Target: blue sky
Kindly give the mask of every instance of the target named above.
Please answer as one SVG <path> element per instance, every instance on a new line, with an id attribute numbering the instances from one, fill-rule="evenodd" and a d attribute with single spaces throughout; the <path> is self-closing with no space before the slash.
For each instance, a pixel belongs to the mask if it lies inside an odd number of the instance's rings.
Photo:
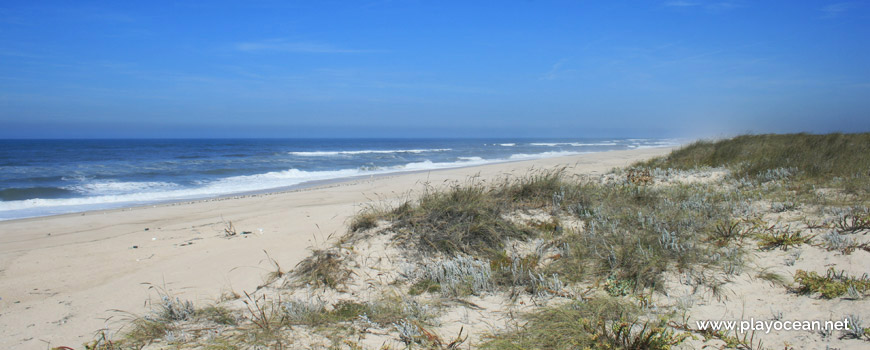
<path id="1" fill-rule="evenodd" d="M 870 1 L 411 1 L 260 1 L 234 2 L 83 2 L 7 1 L 0 5 L 0 138 L 113 137 L 509 137 L 715 136 L 746 132 L 787 132 L 870 131 Z"/>

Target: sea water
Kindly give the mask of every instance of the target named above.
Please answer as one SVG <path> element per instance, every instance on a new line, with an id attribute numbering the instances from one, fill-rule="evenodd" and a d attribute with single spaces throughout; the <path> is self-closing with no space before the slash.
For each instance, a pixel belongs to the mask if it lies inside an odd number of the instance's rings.
<path id="1" fill-rule="evenodd" d="M 678 145 L 680 140 L 669 139 L 345 139 L 167 139 L 163 140 L 0 140 L 0 220 L 40 216 L 186 200 L 201 199 L 227 195 L 299 187 L 322 181 L 398 172 L 450 168 L 596 152 Z"/>

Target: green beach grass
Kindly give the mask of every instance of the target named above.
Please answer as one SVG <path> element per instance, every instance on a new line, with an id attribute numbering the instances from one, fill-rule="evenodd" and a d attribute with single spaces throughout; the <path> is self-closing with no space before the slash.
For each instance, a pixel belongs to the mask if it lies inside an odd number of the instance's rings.
<path id="1" fill-rule="evenodd" d="M 565 169 L 538 170 L 521 177 L 485 182 L 475 179 L 441 188 L 429 188 L 419 197 L 396 206 L 365 209 L 352 219 L 348 232 L 330 248 L 316 250 L 290 273 L 276 275 L 269 291 L 242 297 L 243 308 L 220 304 L 198 308 L 165 295 L 156 313 L 134 319 L 116 341 L 102 335 L 87 345 L 86 349 L 275 349 L 294 348 L 300 331 L 320 336 L 328 348 L 359 349 L 366 334 L 394 340 L 397 345 L 384 344 L 382 348 L 433 349 L 473 348 L 494 349 L 667 349 L 710 342 L 721 348 L 764 349 L 763 341 L 753 336 L 695 330 L 687 322 L 691 303 L 664 305 L 677 286 L 702 299 L 726 301 L 731 282 L 744 276 L 769 282 L 781 292 L 828 299 L 847 295 L 854 300 L 864 300 L 870 292 L 867 276 L 853 276 L 820 266 L 818 272 L 798 270 L 793 285 L 786 276 L 751 262 L 753 256 L 813 248 L 836 254 L 867 254 L 867 245 L 828 235 L 824 243 L 814 230 L 828 230 L 841 235 L 866 235 L 870 222 L 870 134 L 745 135 L 723 140 L 694 142 L 663 157 L 643 161 L 603 176 L 568 176 Z M 358 277 L 352 261 L 359 242 L 386 234 L 405 258 L 419 263 L 406 276 L 377 285 L 394 291 L 365 299 L 345 289 Z M 502 298 L 504 305 L 525 306 L 501 326 L 459 330 L 459 334 L 437 334 L 440 316 L 455 308 L 480 309 L 470 301 L 487 295 Z M 306 286 L 322 293 L 303 299 L 281 296 Z M 799 211 L 803 221 L 787 224 L 773 221 Z M 859 331 L 853 341 L 866 346 L 870 338 Z M 474 344 L 466 343 L 469 331 L 482 334 Z M 195 330 L 210 327 L 221 331 L 210 335 Z M 532 307 L 524 300 L 538 301 Z"/>

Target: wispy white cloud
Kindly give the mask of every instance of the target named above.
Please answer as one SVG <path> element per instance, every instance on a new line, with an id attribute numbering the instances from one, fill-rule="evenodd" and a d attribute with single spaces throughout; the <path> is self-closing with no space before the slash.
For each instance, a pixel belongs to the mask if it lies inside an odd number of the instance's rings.
<path id="1" fill-rule="evenodd" d="M 696 2 L 680 1 L 669 1 L 664 4 L 665 6 L 672 7 L 691 7 L 700 5 L 700 4 Z"/>
<path id="2" fill-rule="evenodd" d="M 53 13 L 64 17 L 68 19 L 80 21 L 106 22 L 115 23 L 129 23 L 136 22 L 138 19 L 131 14 L 107 8 L 90 6 L 78 6 L 72 5 L 68 7 L 42 7 L 34 8 L 34 11 Z"/>
<path id="3" fill-rule="evenodd" d="M 742 7 L 742 5 L 732 2 L 715 2 L 706 5 L 706 8 L 711 11 L 725 11 L 737 8 Z"/>
<path id="4" fill-rule="evenodd" d="M 494 94 L 498 91 L 488 88 L 463 85 L 446 84 L 438 83 L 400 82 L 378 81 L 367 83 L 361 83 L 359 86 L 367 88 L 389 89 L 408 90 L 427 90 L 454 93 L 460 93 L 467 94 L 471 93 L 476 94 Z"/>
<path id="5" fill-rule="evenodd" d="M 836 3 L 825 6 L 821 10 L 823 13 L 823 18 L 834 18 L 838 17 L 852 9 L 858 7 L 858 4 L 854 2 L 839 2 L 841 3 Z"/>
<path id="6" fill-rule="evenodd" d="M 736 2 L 722 1 L 690 1 L 679 0 L 675 1 L 668 1 L 664 3 L 664 6 L 674 8 L 681 8 L 685 9 L 694 8 L 703 9 L 710 12 L 720 12 L 742 7 L 742 5 Z"/>
<path id="7" fill-rule="evenodd" d="M 655 65 L 655 67 L 663 67 L 678 64 L 690 62 L 695 62 L 699 61 L 703 59 L 708 59 L 716 56 L 726 52 L 726 50 L 719 49 L 690 55 L 661 61 L 659 64 Z"/>
<path id="8" fill-rule="evenodd" d="M 293 42 L 281 39 L 270 39 L 270 40 L 236 43 L 234 46 L 236 50 L 246 52 L 280 52 L 303 53 L 341 54 L 356 53 L 367 53 L 378 52 L 375 50 L 367 50 L 343 48 L 328 44 L 312 42 Z"/>
<path id="9" fill-rule="evenodd" d="M 111 11 L 100 9 L 85 9 L 81 11 L 85 14 L 82 17 L 87 19 L 96 21 L 117 22 L 135 22 L 136 20 L 134 17 L 128 14 L 119 12 Z"/>
<path id="10" fill-rule="evenodd" d="M 563 59 L 552 65 L 551 69 L 542 75 L 539 79 L 542 80 L 553 80 L 562 79 L 576 72 L 576 69 L 569 69 L 563 68 L 568 59 Z"/>
<path id="11" fill-rule="evenodd" d="M 43 58 L 48 57 L 45 55 L 35 54 L 31 53 L 11 50 L 8 50 L 0 49 L 0 56 L 14 57 L 25 58 Z"/>

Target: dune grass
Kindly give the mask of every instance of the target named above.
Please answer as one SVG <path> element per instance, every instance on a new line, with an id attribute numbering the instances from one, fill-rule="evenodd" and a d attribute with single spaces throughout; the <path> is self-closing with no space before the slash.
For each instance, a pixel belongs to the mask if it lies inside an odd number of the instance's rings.
<path id="1" fill-rule="evenodd" d="M 651 350 L 668 349 L 683 342 L 689 335 L 685 333 L 679 333 L 668 327 L 665 321 L 657 320 L 644 320 L 639 317 L 641 313 L 636 306 L 614 298 L 601 298 L 583 302 L 576 302 L 556 307 L 544 308 L 537 312 L 526 315 L 527 323 L 517 329 L 495 334 L 480 347 L 484 349 L 647 349 Z"/>
<path id="2" fill-rule="evenodd" d="M 864 195 L 870 193 L 870 151 L 870 133 L 849 134 L 834 133 L 821 135 L 807 134 L 780 134 L 744 135 L 720 141 L 699 141 L 674 151 L 666 156 L 639 163 L 637 166 L 651 168 L 662 168 L 691 169 L 701 167 L 725 167 L 731 169 L 735 179 L 744 177 L 761 181 L 782 176 L 790 176 L 795 178 L 797 184 L 804 182 L 809 185 L 836 186 L 851 194 Z"/>
<path id="3" fill-rule="evenodd" d="M 836 217 L 813 225 L 834 231 L 819 238 L 826 249 L 848 253 L 865 248 L 844 235 L 866 230 L 870 222 L 867 206 L 870 178 L 870 134 L 788 135 L 748 135 L 715 142 L 696 142 L 666 155 L 599 178 L 568 177 L 564 169 L 534 171 L 523 176 L 488 182 L 475 178 L 441 188 L 428 187 L 422 195 L 393 208 L 369 207 L 350 220 L 348 234 L 334 247 L 314 251 L 288 275 L 282 288 L 312 286 L 338 292 L 355 276 L 345 254 L 353 254 L 353 243 L 376 231 L 390 233 L 408 255 L 425 257 L 426 264 L 416 267 L 415 277 L 392 282 L 392 290 L 404 290 L 411 296 L 385 295 L 375 300 L 270 299 L 246 295 L 244 316 L 216 306 L 198 309 L 180 299 L 164 298 L 155 314 L 133 320 L 124 340 L 99 344 L 144 346 L 173 334 L 183 322 L 207 322 L 231 327 L 233 331 L 206 344 L 204 348 L 233 349 L 241 345 L 279 348 L 291 343 L 287 331 L 301 326 L 341 344 L 341 339 L 368 326 L 390 333 L 410 348 L 450 348 L 430 331 L 445 301 L 496 292 L 515 297 L 521 293 L 533 298 L 558 296 L 565 302 L 538 307 L 520 317 L 525 321 L 491 335 L 479 347 L 490 349 L 667 349 L 684 342 L 688 336 L 667 311 L 650 309 L 654 293 L 667 294 L 668 279 L 676 276 L 695 293 L 700 291 L 720 299 L 728 279 L 744 272 L 750 250 L 790 249 L 815 243 L 810 231 L 764 222 L 763 214 L 778 214 L 805 209 L 810 202 L 818 203 L 817 188 L 833 189 L 846 195 L 836 206 Z M 829 270 L 826 275 L 798 270 L 793 288 L 783 276 L 762 268 L 754 276 L 803 294 L 818 294 L 827 299 L 845 295 L 853 299 L 864 298 L 870 290 L 866 276 L 855 277 Z M 683 175 L 711 167 L 729 170 L 723 182 L 688 182 Z M 565 286 L 589 288 L 580 296 Z M 751 208 L 758 199 L 766 200 L 764 208 Z M 681 175 L 656 168 L 688 170 Z M 729 344 L 746 344 L 735 337 Z"/>
<path id="4" fill-rule="evenodd" d="M 633 293 L 648 288 L 661 289 L 664 272 L 676 270 L 690 271 L 701 266 L 720 266 L 722 270 L 737 270 L 742 262 L 730 243 L 743 239 L 743 232 L 731 209 L 740 198 L 705 186 L 678 185 L 659 188 L 645 182 L 613 181 L 607 183 L 567 178 L 562 170 L 532 172 L 526 176 L 488 184 L 472 181 L 437 191 L 428 191 L 415 202 L 408 202 L 391 211 L 383 211 L 375 218 L 370 211 L 362 213 L 360 221 L 389 220 L 400 238 L 422 253 L 444 253 L 447 257 L 463 255 L 490 261 L 495 284 L 507 287 L 522 287 L 528 291 L 548 289 L 547 283 L 609 281 Z M 543 265 L 544 256 L 511 256 L 504 250 L 507 241 L 525 241 L 538 238 L 558 256 L 554 263 Z M 551 221 L 522 223 L 509 218 L 517 213 L 537 210 L 553 216 Z M 413 293 L 422 293 L 437 285 L 443 289 L 446 281 L 416 281 Z M 582 231 L 564 231 L 558 217 L 584 222 Z M 716 293 L 717 280 L 706 280 L 704 284 Z"/>
<path id="5" fill-rule="evenodd" d="M 843 271 L 838 272 L 832 267 L 822 276 L 815 272 L 810 272 L 798 270 L 795 275 L 795 280 L 799 286 L 796 290 L 799 293 L 804 294 L 819 293 L 821 297 L 828 299 L 835 298 L 846 294 L 852 290 L 852 293 L 859 297 L 866 293 L 870 292 L 870 277 L 866 273 L 861 277 L 849 276 Z"/>
<path id="6" fill-rule="evenodd" d="M 611 283 L 636 291 L 648 288 L 662 290 L 663 274 L 668 271 L 692 271 L 699 268 L 711 268 L 725 270 L 727 265 L 741 263 L 728 257 L 741 254 L 733 250 L 741 235 L 732 231 L 723 233 L 722 222 L 736 221 L 730 209 L 736 199 L 726 194 L 707 188 L 683 185 L 655 188 L 649 186 L 617 183 L 605 184 L 586 182 L 573 189 L 581 194 L 579 202 L 570 206 L 572 214 L 585 221 L 583 232 L 567 232 L 554 243 L 563 247 L 561 258 L 547 268 L 547 273 L 558 273 L 569 281 L 580 282 L 590 279 L 608 279 Z M 715 287 L 714 281 L 710 281 L 709 287 Z"/>
<path id="7" fill-rule="evenodd" d="M 845 177 L 858 175 L 867 176 L 867 172 L 870 167 L 870 157 L 865 156 L 870 152 L 870 133 L 850 134 L 833 133 L 820 135 L 806 134 L 780 134 L 744 135 L 720 141 L 699 141 L 674 151 L 667 156 L 654 159 L 643 163 L 648 166 L 666 168 L 691 169 L 705 166 L 714 167 L 736 167 L 738 177 L 744 175 L 753 177 L 762 176 L 768 170 L 780 168 L 798 168 L 805 177 L 819 179 L 827 179 L 833 176 Z"/>
<path id="8" fill-rule="evenodd" d="M 85 349 L 98 350 L 109 350 L 140 349 L 153 343 L 161 341 L 170 342 L 176 341 L 176 334 L 182 334 L 182 323 L 194 323 L 202 325 L 206 328 L 212 327 L 216 328 L 237 326 L 242 317 L 235 311 L 221 305 L 208 305 L 198 308 L 191 302 L 171 295 L 164 288 L 153 286 L 149 289 L 157 290 L 159 302 L 151 302 L 151 311 L 143 317 L 124 312 L 124 317 L 130 320 L 121 329 L 123 335 L 120 339 L 110 340 L 107 336 L 105 330 L 98 333 L 93 341 L 85 344 Z"/>
<path id="9" fill-rule="evenodd" d="M 464 185 L 458 184 L 442 191 L 431 191 L 424 194 L 413 204 L 409 203 L 398 207 L 390 213 L 394 219 L 392 227 L 398 231 L 403 239 L 416 246 L 418 250 L 437 252 L 449 255 L 466 254 L 478 256 L 489 256 L 502 249 L 506 239 L 524 239 L 533 235 L 532 231 L 505 218 L 512 203 L 494 188 L 473 181 Z"/>
<path id="10" fill-rule="evenodd" d="M 352 271 L 342 264 L 344 259 L 338 251 L 331 249 L 318 249 L 312 251 L 311 255 L 299 263 L 291 273 L 298 278 L 297 284 L 307 284 L 320 287 L 326 287 L 334 289 L 340 288 L 351 276 Z"/>

